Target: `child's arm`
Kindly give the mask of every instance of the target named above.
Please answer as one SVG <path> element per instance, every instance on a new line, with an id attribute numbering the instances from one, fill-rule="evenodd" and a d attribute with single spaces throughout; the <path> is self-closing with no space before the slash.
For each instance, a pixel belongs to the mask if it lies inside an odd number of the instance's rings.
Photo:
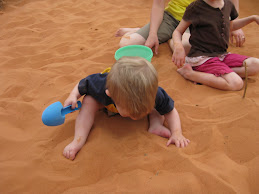
<path id="1" fill-rule="evenodd" d="M 245 40 L 245 35 L 242 29 L 237 29 L 239 30 L 231 31 L 230 36 L 230 40 L 233 45 L 234 41 L 233 38 L 235 38 L 236 46 L 236 47 L 240 47 L 244 44 Z M 231 0 L 235 7 L 238 13 L 239 13 L 239 0 Z"/>
<path id="2" fill-rule="evenodd" d="M 77 101 L 81 96 L 78 90 L 78 84 L 76 84 L 76 85 L 71 92 L 69 96 L 65 101 L 64 103 L 64 107 L 69 106 L 67 105 L 72 105 L 72 109 L 74 109 L 76 107 Z"/>
<path id="3" fill-rule="evenodd" d="M 182 44 L 182 36 L 185 31 L 190 25 L 191 23 L 186 21 L 182 19 L 178 26 L 175 30 L 173 34 L 174 50 L 172 58 L 172 60 L 178 68 L 182 66 L 184 64 L 185 60 L 185 56 L 186 56 L 184 48 Z"/>
<path id="4" fill-rule="evenodd" d="M 255 21 L 259 26 L 259 16 L 257 15 L 253 15 L 251 16 L 250 16 L 240 19 L 233 20 L 230 24 L 230 28 L 232 32 L 233 31 L 241 28 L 249 24 L 250 23 Z"/>
<path id="5" fill-rule="evenodd" d="M 161 23 L 162 23 L 164 11 L 164 8 L 165 0 L 154 0 L 153 3 L 151 12 L 150 25 L 150 30 L 149 35 L 146 41 L 145 46 L 147 46 L 151 48 L 154 46 L 155 46 L 155 53 L 158 54 L 159 40 L 158 42 L 157 32 Z"/>
<path id="6" fill-rule="evenodd" d="M 167 144 L 168 147 L 171 143 L 173 143 L 178 147 L 182 147 L 182 148 L 187 146 L 190 142 L 190 140 L 186 138 L 182 135 L 182 131 L 181 127 L 180 118 L 178 113 L 176 109 L 175 107 L 172 111 L 164 115 L 165 117 L 165 119 L 169 126 L 169 128 L 171 132 L 171 136 L 168 141 Z"/>

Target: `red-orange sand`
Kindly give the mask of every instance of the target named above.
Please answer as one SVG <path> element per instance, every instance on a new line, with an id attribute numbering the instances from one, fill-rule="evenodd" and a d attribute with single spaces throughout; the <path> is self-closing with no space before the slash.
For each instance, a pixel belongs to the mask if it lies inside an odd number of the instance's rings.
<path id="1" fill-rule="evenodd" d="M 64 0 L 60 1 L 46 0 L 6 0 L 5 8 L 0 13 L 0 177 L 0 193 L 46 193 L 51 194 L 64 193 L 221 193 L 259 194 L 259 76 L 249 77 L 246 98 L 242 100 L 243 90 L 236 92 L 227 92 L 191 83 L 180 76 L 176 71 L 176 67 L 171 61 L 171 51 L 167 43 L 159 46 L 159 55 L 151 59 L 159 74 L 159 83 L 174 99 L 182 121 L 183 134 L 192 141 L 187 148 L 180 149 L 172 145 L 166 147 L 167 140 L 147 132 L 148 124 L 147 118 L 137 121 L 117 116 L 109 118 L 104 112 L 98 112 L 95 123 L 86 144 L 73 162 L 62 156 L 63 148 L 73 139 L 75 118 L 79 112 L 67 115 L 65 124 L 53 128 L 42 124 L 41 115 L 44 109 L 53 102 L 64 101 L 76 83 L 82 78 L 89 74 L 100 72 L 115 63 L 114 54 L 118 48 L 119 38 L 113 37 L 119 27 L 137 27 L 148 23 L 152 0 L 108 0 L 104 1 L 94 0 Z M 259 27 L 254 23 L 244 28 L 246 43 L 242 48 L 230 47 L 230 51 L 259 58 Z M 259 13 L 259 0 L 240 0 L 240 17 Z"/>

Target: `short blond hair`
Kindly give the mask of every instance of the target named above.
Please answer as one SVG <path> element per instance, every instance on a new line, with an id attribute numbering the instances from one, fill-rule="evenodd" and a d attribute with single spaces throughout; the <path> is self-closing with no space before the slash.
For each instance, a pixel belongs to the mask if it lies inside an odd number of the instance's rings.
<path id="1" fill-rule="evenodd" d="M 106 86 L 109 91 L 111 97 L 117 105 L 129 111 L 130 116 L 137 118 L 141 116 L 144 113 L 148 114 L 154 108 L 156 95 L 157 94 L 158 84 L 157 71 L 151 63 L 145 59 L 140 57 L 127 57 L 125 56 L 116 61 L 108 75 L 107 78 Z"/>

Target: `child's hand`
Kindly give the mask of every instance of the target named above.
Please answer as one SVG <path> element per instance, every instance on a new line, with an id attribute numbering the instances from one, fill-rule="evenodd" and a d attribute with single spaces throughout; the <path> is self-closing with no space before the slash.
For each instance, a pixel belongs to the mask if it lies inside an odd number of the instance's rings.
<path id="1" fill-rule="evenodd" d="M 184 137 L 181 132 L 177 133 L 179 132 L 174 132 L 176 133 L 173 133 L 167 143 L 167 147 L 168 146 L 173 143 L 177 146 L 175 147 L 179 147 L 183 148 L 187 146 L 188 146 L 188 145 L 190 142 L 190 140 Z"/>
<path id="2" fill-rule="evenodd" d="M 74 109 L 76 107 L 77 103 L 77 97 L 73 95 L 71 95 L 65 100 L 64 105 L 64 107 L 71 105 L 72 105 L 71 108 Z"/>
<path id="3" fill-rule="evenodd" d="M 180 44 L 175 44 L 174 46 L 174 50 L 172 58 L 172 60 L 179 69 L 184 63 L 185 61 L 185 52 L 184 47 Z"/>
<path id="4" fill-rule="evenodd" d="M 158 53 L 158 51 L 159 43 L 157 35 L 151 36 L 153 35 L 149 35 L 145 43 L 145 47 L 146 46 L 152 49 L 155 45 L 155 50 L 154 48 L 155 52 L 156 56 Z"/>
<path id="5" fill-rule="evenodd" d="M 237 47 L 241 47 L 245 42 L 245 35 L 242 29 L 237 29 L 239 30 L 231 31 L 230 36 L 230 40 L 232 44 L 234 44 L 234 40 L 235 38 L 236 46 Z"/>

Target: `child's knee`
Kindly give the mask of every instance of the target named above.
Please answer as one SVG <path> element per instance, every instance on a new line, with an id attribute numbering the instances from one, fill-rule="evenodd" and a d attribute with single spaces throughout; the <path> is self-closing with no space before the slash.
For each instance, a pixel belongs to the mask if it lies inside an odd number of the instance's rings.
<path id="1" fill-rule="evenodd" d="M 127 38 L 122 37 L 120 41 L 119 46 L 120 48 L 126 46 L 130 45 L 130 40 L 126 39 Z"/>
<path id="2" fill-rule="evenodd" d="M 242 79 L 239 75 L 234 72 L 230 72 L 232 73 L 226 74 L 223 76 L 226 81 L 225 83 L 225 87 L 224 87 L 226 90 L 235 91 L 241 90 L 243 87 L 244 83 Z"/>
<path id="3" fill-rule="evenodd" d="M 259 59 L 258 58 L 250 57 L 246 59 L 245 59 L 243 63 L 243 66 L 246 62 L 247 65 L 259 65 Z"/>
<path id="4" fill-rule="evenodd" d="M 247 64 L 245 65 L 247 65 L 247 70 L 248 68 L 249 75 L 255 75 L 259 73 L 259 59 L 257 58 L 251 57 L 249 58 L 245 60 L 244 59 L 243 65 Z"/>
<path id="5" fill-rule="evenodd" d="M 122 47 L 130 45 L 144 45 L 146 41 L 145 38 L 140 35 L 136 33 L 135 33 L 128 35 L 126 34 L 122 37 L 120 41 L 119 46 Z"/>
<path id="6" fill-rule="evenodd" d="M 233 81 L 230 85 L 230 90 L 234 91 L 238 91 L 242 89 L 244 84 L 243 80 L 240 78 L 241 79 L 237 79 L 233 80 Z"/>

